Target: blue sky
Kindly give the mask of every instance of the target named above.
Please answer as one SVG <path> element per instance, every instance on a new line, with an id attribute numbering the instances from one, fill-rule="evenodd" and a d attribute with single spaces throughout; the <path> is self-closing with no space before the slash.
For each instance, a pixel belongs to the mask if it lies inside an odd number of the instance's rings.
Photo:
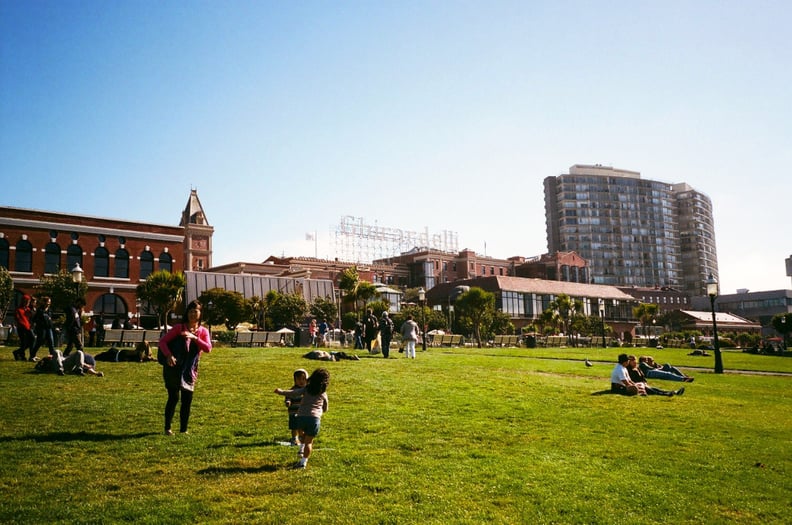
<path id="1" fill-rule="evenodd" d="M 457 231 L 460 247 L 497 257 L 546 253 L 542 180 L 566 172 L 572 164 L 602 164 L 640 172 L 645 179 L 688 183 L 714 200 L 721 291 L 791 288 L 783 263 L 792 253 L 788 230 L 792 177 L 792 48 L 786 39 L 792 20 L 792 4 L 785 1 L 503 1 L 253 2 L 233 1 L 0 1 L 0 204 L 176 225 L 191 189 L 196 187 L 214 232 L 214 264 L 263 260 L 270 255 L 314 255 L 315 244 L 305 240 L 305 232 L 318 232 L 317 255 L 333 258 L 332 232 L 343 216 L 363 217 L 369 224 L 416 231 Z"/>

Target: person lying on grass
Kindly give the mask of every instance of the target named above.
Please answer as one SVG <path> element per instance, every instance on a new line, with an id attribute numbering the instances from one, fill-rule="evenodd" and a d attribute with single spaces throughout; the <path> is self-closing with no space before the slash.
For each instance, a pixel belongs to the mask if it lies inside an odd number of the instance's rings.
<path id="1" fill-rule="evenodd" d="M 682 382 L 691 382 L 695 379 L 688 376 L 675 367 L 669 364 L 660 365 L 654 361 L 653 356 L 641 356 L 639 359 L 639 366 L 645 377 L 653 379 L 661 379 Z"/>
<path id="2" fill-rule="evenodd" d="M 87 374 L 103 377 L 103 372 L 96 371 L 94 357 L 79 350 L 65 358 L 60 350 L 55 350 L 55 355 L 49 355 L 44 357 L 36 363 L 35 370 L 39 372 L 53 372 L 63 376 L 66 373 L 71 373 L 83 376 Z"/>

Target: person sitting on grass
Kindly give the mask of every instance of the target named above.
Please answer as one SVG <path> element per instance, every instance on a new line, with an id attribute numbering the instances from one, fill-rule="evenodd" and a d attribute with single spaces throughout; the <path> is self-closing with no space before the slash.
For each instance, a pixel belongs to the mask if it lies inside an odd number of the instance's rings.
<path id="1" fill-rule="evenodd" d="M 655 362 L 652 356 L 641 356 L 639 359 L 639 368 L 646 378 L 660 379 L 683 382 L 691 382 L 695 379 L 688 376 L 675 367 L 669 364 L 665 364 L 662 366 Z"/>
<path id="2" fill-rule="evenodd" d="M 628 396 L 641 395 L 647 395 L 644 383 L 636 384 L 630 379 L 627 368 L 629 359 L 627 354 L 619 354 L 618 361 L 611 374 L 611 391 L 619 394 Z"/>
<path id="3" fill-rule="evenodd" d="M 682 395 L 685 391 L 684 387 L 676 391 L 668 391 L 653 387 L 648 385 L 646 379 L 638 365 L 636 357 L 633 355 L 629 355 L 628 360 L 627 371 L 631 381 L 636 384 L 643 384 L 647 395 L 658 395 L 670 397 L 677 395 Z"/>

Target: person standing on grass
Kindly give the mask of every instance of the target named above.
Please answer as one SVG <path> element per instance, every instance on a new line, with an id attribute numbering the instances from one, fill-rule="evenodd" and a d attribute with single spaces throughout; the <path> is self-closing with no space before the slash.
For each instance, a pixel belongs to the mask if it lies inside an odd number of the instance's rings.
<path id="1" fill-rule="evenodd" d="M 389 318 L 388 314 L 385 310 L 382 314 L 379 324 L 379 329 L 381 340 L 382 354 L 385 359 L 389 358 L 390 343 L 391 343 L 394 324 L 392 320 Z"/>
<path id="2" fill-rule="evenodd" d="M 405 353 L 407 358 L 415 359 L 416 350 L 415 348 L 418 337 L 419 327 L 417 323 L 413 319 L 413 315 L 408 315 L 407 320 L 402 325 L 400 331 L 405 347 Z"/>
<path id="3" fill-rule="evenodd" d="M 308 375 L 306 369 L 296 369 L 293 374 L 294 383 L 290 391 L 294 393 L 290 395 L 285 395 L 284 401 L 288 411 L 288 427 L 291 432 L 291 436 L 290 445 L 300 445 L 300 440 L 299 431 L 296 420 L 298 411 L 301 405 L 303 394 L 303 390 L 307 383 Z M 275 393 L 279 393 L 277 388 Z M 284 392 L 282 389 L 280 392 Z"/>
<path id="4" fill-rule="evenodd" d="M 33 339 L 33 335 L 30 317 L 30 310 L 31 296 L 24 295 L 21 302 L 15 312 L 16 325 L 17 329 L 17 333 L 20 343 L 20 347 L 16 350 L 12 352 L 15 360 L 26 361 L 25 351 L 30 349 L 32 355 Z"/>
<path id="5" fill-rule="evenodd" d="M 212 351 L 211 337 L 208 329 L 201 325 L 201 304 L 195 300 L 188 304 L 183 321 L 173 326 L 159 341 L 159 349 L 167 357 L 167 362 L 163 368 L 163 377 L 168 396 L 165 408 L 165 435 L 174 435 L 171 427 L 174 414 L 181 395 L 180 418 L 180 433 L 187 433 L 190 414 L 195 384 L 198 374 L 198 366 L 201 353 Z"/>
<path id="6" fill-rule="evenodd" d="M 69 309 L 63 326 L 66 339 L 66 346 L 63 352 L 63 356 L 68 356 L 73 348 L 83 352 L 83 346 L 81 338 L 82 332 L 82 316 L 83 308 L 86 304 L 84 298 L 77 298 L 74 303 Z"/>
<path id="7" fill-rule="evenodd" d="M 366 349 L 372 354 L 372 342 L 376 340 L 379 328 L 379 321 L 373 313 L 373 309 L 367 309 L 366 315 L 364 319 L 364 335 L 363 333 Z"/>
<path id="8" fill-rule="evenodd" d="M 36 360 L 38 351 L 41 346 L 46 344 L 49 350 L 49 354 L 55 356 L 54 337 L 54 325 L 51 316 L 51 298 L 47 296 L 41 297 L 41 303 L 37 309 L 34 318 L 34 325 L 36 333 L 36 342 L 34 346 L 31 350 L 31 360 Z"/>
<path id="9" fill-rule="evenodd" d="M 329 383 L 330 376 L 329 371 L 323 368 L 319 368 L 314 371 L 308 379 L 306 386 L 302 389 L 297 389 L 288 390 L 276 389 L 274 393 L 290 396 L 302 390 L 304 394 L 297 414 L 296 423 L 302 443 L 298 453 L 299 460 L 295 467 L 301 469 L 306 468 L 308 460 L 312 454 L 313 442 L 320 430 L 321 418 L 324 412 L 328 411 L 329 403 L 326 391 Z"/>

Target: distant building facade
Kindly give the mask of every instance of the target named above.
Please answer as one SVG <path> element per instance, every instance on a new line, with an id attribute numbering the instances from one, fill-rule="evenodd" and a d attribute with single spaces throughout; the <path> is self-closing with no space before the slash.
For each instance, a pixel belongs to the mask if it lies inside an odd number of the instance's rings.
<path id="1" fill-rule="evenodd" d="M 589 283 L 588 263 L 575 252 L 556 252 L 552 254 L 544 254 L 540 256 L 525 260 L 515 268 L 515 276 L 520 277 L 533 278 L 581 283 Z"/>
<path id="2" fill-rule="evenodd" d="M 129 220 L 76 215 L 65 213 L 8 207 L 0 207 L 0 265 L 8 269 L 14 282 L 15 292 L 14 307 L 23 294 L 33 294 L 41 276 L 58 274 L 62 269 L 70 271 L 78 264 L 83 270 L 88 287 L 86 310 L 104 314 L 105 318 L 137 316 L 136 287 L 153 272 L 159 270 L 178 272 L 188 270 L 187 256 L 211 266 L 211 239 L 214 229 L 203 221 L 199 224 L 186 220 L 179 226 L 143 223 Z M 194 189 L 183 214 L 195 218 L 203 215 Z M 190 244 L 193 239 L 200 239 L 200 243 Z"/>
<path id="3" fill-rule="evenodd" d="M 690 188 L 687 184 L 672 184 L 640 178 L 640 173 L 598 165 L 573 165 L 567 174 L 549 177 L 544 180 L 545 206 L 548 247 L 549 253 L 573 251 L 587 261 L 590 282 L 603 285 L 644 287 L 665 286 L 681 289 L 691 295 L 703 294 L 706 277 L 711 273 L 717 280 L 718 271 L 711 202 L 707 196 Z"/>

